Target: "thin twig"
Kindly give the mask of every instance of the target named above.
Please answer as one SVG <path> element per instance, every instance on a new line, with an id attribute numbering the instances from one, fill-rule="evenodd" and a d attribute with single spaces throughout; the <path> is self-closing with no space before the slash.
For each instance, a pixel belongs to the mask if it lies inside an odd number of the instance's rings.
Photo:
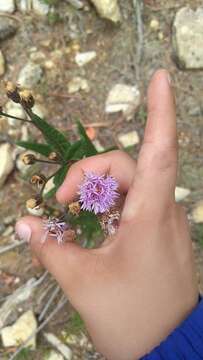
<path id="1" fill-rule="evenodd" d="M 59 292 L 60 291 L 60 287 L 58 286 L 56 286 L 56 287 L 50 296 L 48 301 L 42 310 L 40 314 L 38 319 L 39 321 L 39 322 L 43 319 L 47 312 L 50 306 Z"/>
<path id="2" fill-rule="evenodd" d="M 141 62 L 143 58 L 144 42 L 144 32 L 142 16 L 143 10 L 143 1 L 141 0 L 133 0 L 133 5 L 135 12 L 136 23 L 137 31 L 137 39 L 138 37 L 136 44 L 137 45 L 136 58 L 135 66 L 136 70 L 136 76 L 137 80 L 140 80 L 140 68 Z"/>
<path id="3" fill-rule="evenodd" d="M 10 358 L 9 360 L 14 360 L 18 354 L 22 351 L 33 337 L 34 336 L 40 332 L 38 331 L 41 331 L 53 317 L 60 311 L 63 306 L 67 303 L 68 299 L 63 295 L 61 300 L 54 310 L 52 312 L 42 323 L 36 330 L 32 332 L 32 333 L 27 339 L 15 352 Z"/>
<path id="4" fill-rule="evenodd" d="M 83 122 L 83 127 L 86 128 L 92 127 L 96 128 L 105 127 L 109 127 L 109 123 L 105 122 L 93 122 L 95 123 L 90 123 L 84 124 Z M 67 128 L 66 129 L 67 131 L 72 130 L 72 129 L 77 127 L 77 124 L 73 124 Z"/>
<path id="5" fill-rule="evenodd" d="M 4 116 L 5 117 L 14 119 L 20 121 L 28 123 L 32 123 L 31 122 L 30 120 L 23 119 L 19 117 L 14 116 L 3 112 L 0 112 L 0 116 Z"/>
<path id="6" fill-rule="evenodd" d="M 55 97 L 65 99 L 74 99 L 78 100 L 80 99 L 80 95 L 79 94 L 75 95 L 69 94 L 65 94 L 55 93 L 49 92 L 48 95 L 50 97 Z"/>
<path id="7" fill-rule="evenodd" d="M 62 165 L 62 163 L 60 162 L 47 160 L 39 159 L 35 159 L 35 162 L 46 163 L 47 164 L 58 165 Z"/>
<path id="8" fill-rule="evenodd" d="M 25 244 L 27 242 L 23 240 L 18 242 L 17 242 L 13 244 L 6 246 L 4 246 L 0 247 L 0 255 L 1 255 L 16 248 L 21 246 Z"/>

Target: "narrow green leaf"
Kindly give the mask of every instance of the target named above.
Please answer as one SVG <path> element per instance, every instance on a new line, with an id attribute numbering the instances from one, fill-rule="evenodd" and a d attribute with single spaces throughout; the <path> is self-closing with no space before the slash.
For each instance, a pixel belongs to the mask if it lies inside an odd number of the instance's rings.
<path id="1" fill-rule="evenodd" d="M 62 167 L 58 170 L 58 171 L 54 178 L 54 183 L 57 188 L 58 189 L 63 182 L 66 176 L 68 170 L 68 166 L 66 165 Z"/>
<path id="2" fill-rule="evenodd" d="M 49 199 L 53 197 L 56 193 L 58 189 L 63 182 L 66 176 L 68 170 L 68 166 L 66 165 L 64 166 L 62 166 L 57 172 L 54 177 L 54 179 L 53 181 L 55 186 L 47 193 L 44 196 L 45 199 Z"/>
<path id="3" fill-rule="evenodd" d="M 71 145 L 65 157 L 66 161 L 71 160 L 78 160 L 82 158 L 85 155 L 84 150 L 82 146 L 83 144 L 82 140 L 79 140 L 72 144 Z"/>
<path id="4" fill-rule="evenodd" d="M 70 146 L 70 143 L 66 138 L 61 132 L 51 125 L 45 120 L 41 118 L 35 114 L 31 112 L 29 115 L 30 115 L 32 121 L 39 130 L 41 131 L 45 138 L 48 144 L 50 144 L 54 149 L 57 152 L 64 158 Z"/>
<path id="5" fill-rule="evenodd" d="M 84 128 L 80 122 L 78 120 L 77 124 L 78 128 L 78 131 L 80 135 L 81 139 L 83 142 L 84 153 L 86 157 L 96 155 L 98 153 L 95 147 L 91 141 L 88 137 Z"/>
<path id="6" fill-rule="evenodd" d="M 24 141 L 17 141 L 16 143 L 17 145 L 22 147 L 28 150 L 30 150 L 45 156 L 48 157 L 51 152 L 53 151 L 53 147 L 50 145 L 49 144 L 35 143 Z"/>

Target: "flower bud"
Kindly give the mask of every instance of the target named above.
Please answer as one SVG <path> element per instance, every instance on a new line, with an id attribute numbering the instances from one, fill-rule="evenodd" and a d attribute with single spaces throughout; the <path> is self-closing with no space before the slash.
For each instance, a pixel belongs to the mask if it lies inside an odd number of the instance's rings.
<path id="1" fill-rule="evenodd" d="M 77 202 L 72 202 L 74 203 L 69 204 L 68 208 L 70 213 L 73 215 L 79 215 L 79 214 L 81 210 L 80 204 L 77 200 Z"/>
<path id="2" fill-rule="evenodd" d="M 48 157 L 50 159 L 48 160 L 57 161 L 59 159 L 58 154 L 55 152 L 51 152 Z"/>
<path id="3" fill-rule="evenodd" d="M 24 156 L 23 154 L 22 160 L 25 165 L 30 165 L 34 164 L 36 160 L 36 156 L 32 154 L 25 154 Z"/>
<path id="4" fill-rule="evenodd" d="M 11 82 L 9 81 L 6 83 L 5 84 L 6 91 L 8 98 L 9 98 L 16 103 L 20 103 L 19 87 Z"/>
<path id="5" fill-rule="evenodd" d="M 20 91 L 19 93 L 21 104 L 25 107 L 29 109 L 31 109 L 33 107 L 35 102 L 32 94 L 30 91 L 25 89 L 25 90 Z"/>
<path id="6" fill-rule="evenodd" d="M 28 201 L 27 199 L 26 206 L 28 209 L 33 209 L 37 207 L 42 203 L 42 199 L 41 196 L 37 195 L 36 197 L 30 198 Z"/>
<path id="7" fill-rule="evenodd" d="M 41 174 L 34 174 L 31 178 L 30 180 L 31 184 L 37 185 L 38 187 L 43 186 L 46 182 L 47 181 L 45 176 Z"/>

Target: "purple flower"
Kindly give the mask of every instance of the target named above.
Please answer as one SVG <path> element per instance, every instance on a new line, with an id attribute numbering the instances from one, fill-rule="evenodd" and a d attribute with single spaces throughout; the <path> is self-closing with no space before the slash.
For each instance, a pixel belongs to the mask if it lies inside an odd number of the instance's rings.
<path id="1" fill-rule="evenodd" d="M 83 182 L 79 188 L 79 201 L 81 205 L 81 209 L 91 211 L 96 214 L 100 213 L 104 213 L 110 210 L 111 207 L 115 204 L 115 200 L 119 197 L 118 191 L 118 183 L 114 177 L 106 175 L 98 175 L 92 172 L 86 172 L 85 177 Z"/>
<path id="2" fill-rule="evenodd" d="M 50 218 L 48 219 L 43 221 L 43 227 L 45 231 L 45 233 L 42 240 L 43 244 L 45 242 L 48 236 L 54 237 L 57 240 L 58 244 L 62 244 L 64 240 L 64 234 L 69 228 L 68 224 L 67 224 L 59 219 L 57 218 Z"/>

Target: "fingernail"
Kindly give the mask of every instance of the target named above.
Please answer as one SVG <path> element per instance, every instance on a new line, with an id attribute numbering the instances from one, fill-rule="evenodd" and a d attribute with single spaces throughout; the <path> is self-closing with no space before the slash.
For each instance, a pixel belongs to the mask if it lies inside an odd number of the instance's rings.
<path id="1" fill-rule="evenodd" d="M 20 222 L 18 223 L 17 223 L 16 227 L 16 231 L 20 239 L 25 241 L 29 243 L 31 238 L 31 233 L 32 235 L 31 229 L 27 224 Z"/>

